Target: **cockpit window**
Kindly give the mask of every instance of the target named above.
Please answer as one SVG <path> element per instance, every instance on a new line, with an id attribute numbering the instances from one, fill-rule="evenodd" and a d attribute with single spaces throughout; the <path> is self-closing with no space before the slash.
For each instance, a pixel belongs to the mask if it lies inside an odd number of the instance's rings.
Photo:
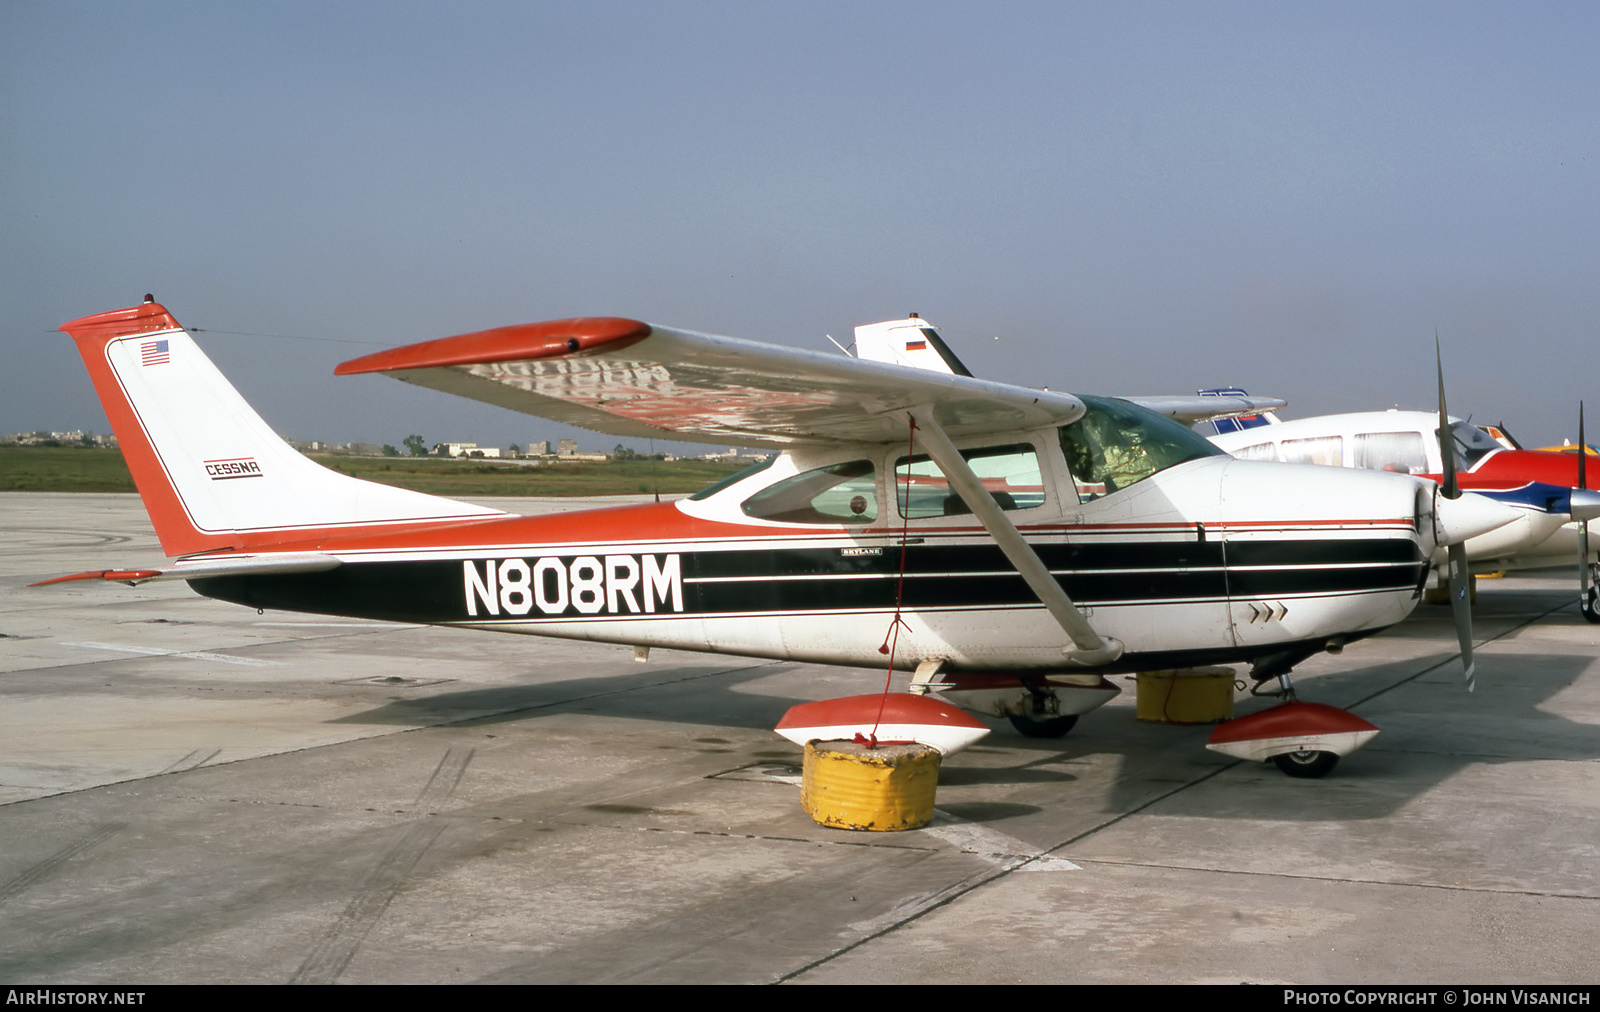
<path id="1" fill-rule="evenodd" d="M 1088 409 L 1083 417 L 1059 430 L 1062 447 L 1082 503 L 1130 486 L 1170 466 L 1207 456 L 1226 456 L 1225 452 L 1192 430 L 1160 414 L 1119 399 L 1080 395 Z"/>
<path id="2" fill-rule="evenodd" d="M 741 505 L 742 512 L 753 518 L 790 523 L 843 524 L 864 524 L 873 522 L 877 516 L 877 497 L 875 469 L 871 461 L 857 460 L 807 471 L 779 482 L 754 494 Z"/>
<path id="3" fill-rule="evenodd" d="M 1281 451 L 1284 462 L 1332 466 L 1343 466 L 1343 440 L 1341 436 L 1333 435 L 1284 440 L 1281 445 Z"/>
<path id="4" fill-rule="evenodd" d="M 1030 443 L 962 450 L 961 454 L 1002 510 L 1026 509 L 1042 505 L 1045 499 L 1043 482 L 1035 449 Z M 911 519 L 944 516 L 970 515 L 972 511 L 950 485 L 942 470 L 926 456 L 900 457 L 896 463 L 896 489 L 901 513 Z"/>
<path id="5" fill-rule="evenodd" d="M 704 500 L 741 481 L 768 468 L 777 458 L 778 454 L 772 454 L 761 461 L 713 484 L 689 496 L 689 500 L 694 501 Z"/>
<path id="6" fill-rule="evenodd" d="M 1450 424 L 1450 430 L 1455 444 L 1458 468 L 1471 469 L 1484 457 L 1494 450 L 1503 449 L 1495 440 L 1482 430 L 1466 422 L 1457 421 Z"/>
<path id="7" fill-rule="evenodd" d="M 1237 459 L 1246 460 L 1254 460 L 1277 461 L 1279 457 L 1276 444 L 1270 441 L 1237 448 L 1229 452 Z"/>
<path id="8" fill-rule="evenodd" d="M 1396 432 L 1358 433 L 1355 437 L 1355 466 L 1371 470 L 1379 470 L 1405 474 L 1425 474 L 1428 470 L 1428 462 L 1422 433 L 1413 431 Z"/>

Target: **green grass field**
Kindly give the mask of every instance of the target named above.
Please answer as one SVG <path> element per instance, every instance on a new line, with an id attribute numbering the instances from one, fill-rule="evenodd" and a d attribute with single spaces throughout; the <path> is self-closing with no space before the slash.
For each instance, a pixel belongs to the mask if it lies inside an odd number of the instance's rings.
<path id="1" fill-rule="evenodd" d="M 92 448 L 29 446 L 0 446 L 0 491 L 103 492 L 135 492 L 135 485 L 119 451 Z"/>
<path id="2" fill-rule="evenodd" d="M 385 484 L 451 497 L 508 496 L 586 496 L 653 493 L 676 494 L 694 492 L 733 473 L 743 466 L 703 461 L 630 461 L 566 463 L 532 467 L 486 461 L 312 455 L 318 463 L 345 474 Z M 137 491 L 120 452 L 74 447 L 0 446 L 0 491 L 95 492 L 132 492 Z"/>

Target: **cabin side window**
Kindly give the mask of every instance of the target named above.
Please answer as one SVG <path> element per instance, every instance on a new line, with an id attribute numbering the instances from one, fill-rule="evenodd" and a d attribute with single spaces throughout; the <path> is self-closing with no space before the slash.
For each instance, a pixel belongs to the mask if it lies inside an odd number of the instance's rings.
<path id="1" fill-rule="evenodd" d="M 1197 433 L 1171 419 L 1125 400 L 1080 394 L 1087 410 L 1080 419 L 1059 429 L 1063 452 L 1082 503 L 1130 486 L 1168 467 L 1207 456 L 1227 456 L 1225 452 Z"/>
<path id="2" fill-rule="evenodd" d="M 1422 474 L 1428 472 L 1428 461 L 1423 437 L 1420 432 L 1404 432 L 1362 433 L 1356 435 L 1354 442 L 1354 463 L 1356 467 L 1405 474 Z"/>
<path id="3" fill-rule="evenodd" d="M 867 524 L 876 520 L 878 511 L 875 468 L 871 461 L 858 460 L 810 470 L 781 481 L 754 494 L 741 504 L 742 511 L 751 518 L 790 523 L 845 524 Z"/>
<path id="4" fill-rule="evenodd" d="M 1247 460 L 1274 461 L 1279 460 L 1276 444 L 1269 441 L 1238 448 L 1230 452 L 1235 459 Z"/>
<path id="5" fill-rule="evenodd" d="M 1343 466 L 1342 436 L 1327 436 L 1300 439 L 1284 440 L 1280 445 L 1283 461 L 1290 463 L 1314 464 L 1328 466 Z"/>
<path id="6" fill-rule="evenodd" d="M 1044 504 L 1045 492 L 1036 450 L 1030 443 L 962 450 L 962 455 L 1001 510 L 1030 509 Z M 901 514 L 909 519 L 969 515 L 973 512 L 951 486 L 939 466 L 925 455 L 898 458 L 895 467 L 895 489 Z"/>

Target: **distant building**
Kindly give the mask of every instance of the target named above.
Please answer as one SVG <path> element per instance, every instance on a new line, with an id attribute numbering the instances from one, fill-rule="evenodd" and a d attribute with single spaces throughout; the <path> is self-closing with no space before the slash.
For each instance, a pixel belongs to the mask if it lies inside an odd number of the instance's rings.
<path id="1" fill-rule="evenodd" d="M 525 455 L 530 457 L 535 456 L 546 456 L 551 454 L 550 444 L 549 441 L 529 442 Z"/>
<path id="2" fill-rule="evenodd" d="M 463 457 L 498 458 L 502 455 L 498 447 L 480 447 L 475 443 L 463 442 L 461 443 L 439 443 L 434 446 L 432 453 L 436 456 L 456 458 Z"/>
<path id="3" fill-rule="evenodd" d="M 576 441 L 572 439 L 560 439 L 558 443 L 558 455 L 565 457 L 577 454 L 578 450 Z"/>
<path id="4" fill-rule="evenodd" d="M 53 444 L 79 446 L 92 446 L 100 448 L 114 448 L 118 445 L 113 435 L 95 435 L 79 430 L 68 432 L 48 432 L 42 431 L 20 432 L 0 437 L 0 445 L 48 445 Z"/>

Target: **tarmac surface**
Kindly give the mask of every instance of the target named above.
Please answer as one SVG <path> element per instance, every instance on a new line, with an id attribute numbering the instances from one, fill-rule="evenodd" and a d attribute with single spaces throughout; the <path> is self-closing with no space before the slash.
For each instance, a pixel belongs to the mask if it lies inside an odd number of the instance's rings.
<path id="1" fill-rule="evenodd" d="M 0 982 L 33 984 L 526 982 L 753 983 L 1595 983 L 1600 928 L 1600 629 L 1577 615 L 1575 579 L 1565 571 L 1482 582 L 1476 612 L 1478 691 L 1464 692 L 1447 609 L 1424 606 L 1403 625 L 1297 670 L 1302 698 L 1351 708 L 1384 732 L 1325 779 L 1311 782 L 1205 751 L 1209 728 L 1138 723 L 1132 688 L 1057 741 L 1024 740 L 1005 727 L 943 766 L 933 826 L 893 835 L 817 827 L 798 807 L 799 751 L 770 730 L 793 703 L 878 690 L 883 672 L 658 651 L 640 665 L 629 648 L 246 609 L 198 597 L 185 584 L 24 586 L 70 572 L 163 561 L 136 496 L 1 493 L 0 526 Z M 584 503 L 503 500 L 519 512 Z M 1241 696 L 1239 715 L 1266 704 Z"/>

